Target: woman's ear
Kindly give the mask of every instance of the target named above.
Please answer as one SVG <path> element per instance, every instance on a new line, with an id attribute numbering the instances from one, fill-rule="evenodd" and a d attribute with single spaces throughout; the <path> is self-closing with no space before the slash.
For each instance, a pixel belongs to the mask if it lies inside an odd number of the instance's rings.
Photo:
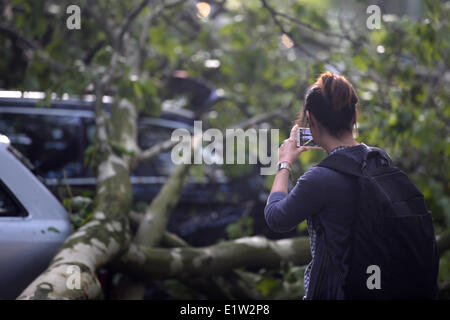
<path id="1" fill-rule="evenodd" d="M 353 121 L 353 125 L 356 124 L 357 120 L 359 114 L 357 109 L 355 107 L 355 112 Z"/>
<path id="2" fill-rule="evenodd" d="M 312 119 L 315 117 L 311 114 L 310 113 L 308 109 L 306 112 L 306 113 L 308 121 L 310 128 L 313 127 L 315 127 L 315 119 Z"/>

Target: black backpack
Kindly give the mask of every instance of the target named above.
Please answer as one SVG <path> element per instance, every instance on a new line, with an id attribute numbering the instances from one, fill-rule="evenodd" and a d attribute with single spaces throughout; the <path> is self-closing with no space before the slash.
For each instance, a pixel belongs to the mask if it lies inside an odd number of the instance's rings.
<path id="1" fill-rule="evenodd" d="M 356 177 L 359 193 L 357 209 L 354 215 L 347 254 L 340 260 L 340 264 L 335 264 L 341 280 L 345 299 L 436 299 L 438 294 L 437 282 L 439 262 L 431 213 L 426 208 L 423 195 L 410 180 L 406 174 L 391 164 L 390 158 L 382 149 L 371 147 L 361 163 L 342 153 L 332 154 L 317 165 Z M 377 283 L 377 272 L 381 281 Z"/>

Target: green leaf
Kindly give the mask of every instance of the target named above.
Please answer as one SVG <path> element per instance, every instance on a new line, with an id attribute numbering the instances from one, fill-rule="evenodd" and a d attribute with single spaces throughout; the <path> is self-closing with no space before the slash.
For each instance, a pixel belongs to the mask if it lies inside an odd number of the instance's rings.
<path id="1" fill-rule="evenodd" d="M 278 286 L 279 283 L 280 282 L 272 278 L 266 277 L 265 277 L 257 284 L 256 288 L 265 296 L 268 296 L 272 290 Z"/>
<path id="2" fill-rule="evenodd" d="M 297 78 L 296 76 L 290 76 L 282 80 L 282 85 L 284 89 L 288 89 L 291 88 L 296 84 Z"/>
<path id="3" fill-rule="evenodd" d="M 49 226 L 47 230 L 51 232 L 60 233 L 60 231 L 56 228 L 52 226 L 50 228 Z"/>

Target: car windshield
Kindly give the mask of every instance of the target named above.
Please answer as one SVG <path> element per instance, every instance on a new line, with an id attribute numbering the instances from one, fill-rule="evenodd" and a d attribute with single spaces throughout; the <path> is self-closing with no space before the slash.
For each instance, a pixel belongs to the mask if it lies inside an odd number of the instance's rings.
<path id="1" fill-rule="evenodd" d="M 9 137 L 12 145 L 30 160 L 30 161 L 45 178 L 63 179 L 65 174 L 68 178 L 82 176 L 83 172 L 83 162 L 82 141 L 83 136 L 80 132 L 81 126 L 81 121 L 79 117 L 67 115 L 63 116 L 49 114 L 45 114 L 43 109 L 38 109 L 41 113 L 36 115 L 30 111 L 33 109 L 28 109 L 23 113 L 3 113 L 0 122 L 0 131 Z"/>

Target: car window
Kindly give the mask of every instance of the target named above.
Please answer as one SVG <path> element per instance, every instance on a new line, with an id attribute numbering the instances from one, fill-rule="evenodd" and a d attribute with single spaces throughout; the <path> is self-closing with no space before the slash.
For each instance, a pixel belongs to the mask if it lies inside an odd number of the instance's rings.
<path id="1" fill-rule="evenodd" d="M 23 217 L 27 215 L 26 210 L 20 205 L 18 201 L 0 179 L 0 217 Z"/>
<path id="2" fill-rule="evenodd" d="M 64 171 L 67 177 L 79 177 L 82 173 L 83 168 L 81 140 L 81 122 L 79 117 L 32 114 L 24 114 L 2 113 L 0 119 L 0 132 L 9 137 L 11 144 L 28 158 L 38 171 L 46 178 L 64 178 Z"/>

